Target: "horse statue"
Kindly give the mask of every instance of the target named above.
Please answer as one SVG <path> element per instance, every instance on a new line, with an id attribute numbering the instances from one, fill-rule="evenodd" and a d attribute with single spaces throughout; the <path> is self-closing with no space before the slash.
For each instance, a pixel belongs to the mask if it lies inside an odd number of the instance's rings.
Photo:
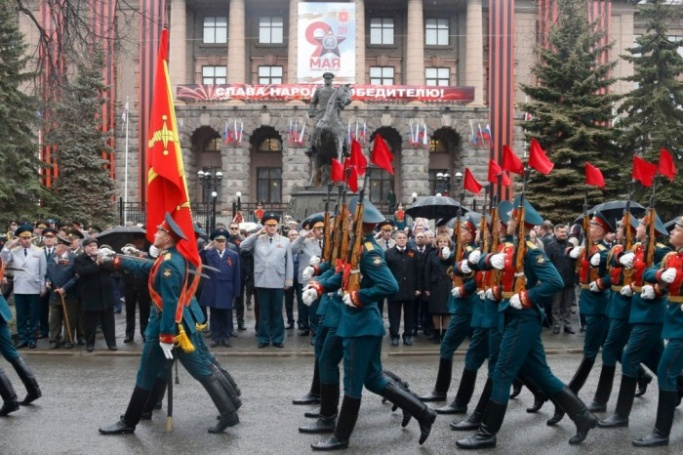
<path id="1" fill-rule="evenodd" d="M 315 128 L 311 136 L 311 146 L 308 152 L 311 166 L 311 174 L 309 186 L 319 187 L 331 184 L 330 173 L 331 161 L 333 157 L 342 162 L 342 156 L 349 156 L 349 150 L 348 138 L 345 132 L 345 127 L 341 120 L 340 112 L 352 102 L 351 87 L 347 84 L 337 88 L 328 101 L 324 114 L 316 123 Z"/>

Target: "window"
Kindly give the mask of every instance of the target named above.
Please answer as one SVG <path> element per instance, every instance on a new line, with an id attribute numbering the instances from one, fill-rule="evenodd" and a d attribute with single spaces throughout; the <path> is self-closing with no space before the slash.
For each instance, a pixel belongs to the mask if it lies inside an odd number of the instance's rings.
<path id="1" fill-rule="evenodd" d="M 393 18 L 371 18 L 370 23 L 370 45 L 394 45 L 394 23 Z"/>
<path id="2" fill-rule="evenodd" d="M 258 84 L 282 84 L 283 72 L 283 66 L 259 66 L 258 73 Z"/>
<path id="3" fill-rule="evenodd" d="M 219 43 L 227 43 L 227 17 L 204 17 L 203 34 L 203 43 L 210 43 L 214 44 Z"/>
<path id="4" fill-rule="evenodd" d="M 448 153 L 448 148 L 445 142 L 441 139 L 435 138 L 433 138 L 429 140 L 429 152 L 432 153 Z"/>
<path id="5" fill-rule="evenodd" d="M 261 17 L 259 20 L 259 44 L 283 44 L 283 17 Z"/>
<path id="6" fill-rule="evenodd" d="M 431 46 L 447 46 L 449 43 L 449 19 L 433 19 L 425 19 L 425 44 Z"/>
<path id="7" fill-rule="evenodd" d="M 227 68 L 224 66 L 202 66 L 202 83 L 206 85 L 226 84 L 227 78 Z"/>
<path id="8" fill-rule="evenodd" d="M 382 204 L 391 200 L 395 200 L 395 195 L 393 195 L 393 178 L 386 170 L 375 170 L 371 175 L 369 185 L 370 183 L 370 200 L 376 203 Z"/>
<path id="9" fill-rule="evenodd" d="M 282 193 L 281 189 L 282 185 L 282 168 L 257 168 L 257 200 L 272 203 L 278 203 L 282 202 Z"/>
<path id="10" fill-rule="evenodd" d="M 281 141 L 277 138 L 266 138 L 259 144 L 258 149 L 259 152 L 276 152 L 274 153 L 282 152 L 282 145 Z"/>
<path id="11" fill-rule="evenodd" d="M 394 85 L 394 67 L 370 67 L 370 85 Z"/>
<path id="12" fill-rule="evenodd" d="M 426 68 L 425 71 L 426 85 L 431 86 L 448 86 L 450 82 L 450 72 L 449 68 Z"/>

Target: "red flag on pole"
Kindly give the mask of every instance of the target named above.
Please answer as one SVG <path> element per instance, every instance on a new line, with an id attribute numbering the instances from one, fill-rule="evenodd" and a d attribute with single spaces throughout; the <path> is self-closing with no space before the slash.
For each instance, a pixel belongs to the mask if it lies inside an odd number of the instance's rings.
<path id="1" fill-rule="evenodd" d="M 352 139 L 350 155 L 348 165 L 355 167 L 358 175 L 364 175 L 366 171 L 367 165 L 367 160 L 362 152 L 361 144 L 356 139 Z"/>
<path id="2" fill-rule="evenodd" d="M 498 184 L 498 176 L 503 173 L 501 168 L 495 160 L 491 159 L 489 162 L 488 173 L 487 181 L 493 184 Z"/>
<path id="3" fill-rule="evenodd" d="M 373 147 L 371 153 L 371 162 L 380 168 L 384 169 L 392 175 L 394 175 L 394 170 L 392 164 L 394 158 L 392 153 L 381 136 L 382 135 L 376 134 L 374 140 Z"/>
<path id="4" fill-rule="evenodd" d="M 588 162 L 585 162 L 585 169 L 586 183 L 587 185 L 596 186 L 601 188 L 605 188 L 604 178 L 600 169 L 592 165 Z"/>
<path id="5" fill-rule="evenodd" d="M 476 179 L 468 168 L 466 168 L 464 177 L 463 188 L 473 193 L 474 194 L 479 195 L 481 191 L 482 186 Z"/>
<path id="6" fill-rule="evenodd" d="M 193 222 L 184 171 L 182 151 L 180 145 L 172 92 L 168 74 L 168 29 L 163 29 L 158 54 L 151 111 L 149 123 L 147 158 L 148 167 L 147 172 L 148 197 L 147 210 L 147 238 L 152 242 L 158 225 L 162 225 L 166 212 L 170 213 L 187 238 L 179 241 L 176 246 L 180 253 L 195 266 L 199 266 L 200 260 L 195 239 Z"/>
<path id="7" fill-rule="evenodd" d="M 358 190 L 358 175 L 355 167 L 351 166 L 349 168 L 347 183 L 352 192 L 356 193 Z"/>
<path id="8" fill-rule="evenodd" d="M 647 187 L 652 187 L 653 181 L 658 169 L 656 165 L 645 160 L 634 154 L 633 163 L 633 179 L 641 182 L 641 184 Z"/>
<path id="9" fill-rule="evenodd" d="M 502 169 L 516 174 L 522 175 L 524 171 L 524 166 L 521 160 L 508 145 L 503 145 Z"/>
<path id="10" fill-rule="evenodd" d="M 333 182 L 344 182 L 344 172 L 342 164 L 335 158 L 332 158 L 331 163 L 330 177 Z"/>
<path id="11" fill-rule="evenodd" d="M 548 157 L 536 139 L 537 138 L 532 138 L 530 143 L 530 147 L 529 166 L 532 168 L 545 175 L 547 175 L 553 170 L 554 164 Z"/>
<path id="12" fill-rule="evenodd" d="M 661 147 L 660 151 L 658 167 L 658 173 L 666 177 L 672 182 L 674 180 L 678 170 L 671 154 L 667 149 Z"/>
<path id="13" fill-rule="evenodd" d="M 502 175 L 502 179 L 501 183 L 502 185 L 507 187 L 511 186 L 511 181 L 507 173 L 503 171 Z"/>

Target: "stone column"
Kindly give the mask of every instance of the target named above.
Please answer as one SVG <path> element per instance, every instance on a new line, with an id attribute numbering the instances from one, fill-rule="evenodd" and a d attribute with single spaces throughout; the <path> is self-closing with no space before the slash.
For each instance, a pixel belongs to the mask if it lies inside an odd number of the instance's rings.
<path id="1" fill-rule="evenodd" d="M 288 49 L 287 80 L 283 82 L 291 84 L 297 82 L 298 50 L 298 10 L 299 0 L 290 0 L 289 17 Z"/>
<path id="2" fill-rule="evenodd" d="M 355 16 L 356 25 L 355 29 L 356 37 L 356 67 L 355 84 L 365 84 L 366 80 L 365 78 L 366 70 L 365 54 L 366 44 L 365 21 L 365 0 L 355 0 L 356 15 Z"/>
<path id="3" fill-rule="evenodd" d="M 171 0 L 170 25 L 170 38 L 173 44 L 169 57 L 169 73 L 172 75 L 171 80 L 173 83 L 173 93 L 175 93 L 176 87 L 179 84 L 193 83 L 195 81 L 188 77 L 187 64 L 187 28 L 186 5 L 185 0 Z"/>
<path id="4" fill-rule="evenodd" d="M 229 15 L 228 28 L 228 64 L 227 83 L 245 83 L 245 57 L 246 37 L 245 0 L 230 0 L 230 4 L 228 10 Z"/>
<path id="5" fill-rule="evenodd" d="M 483 25 L 482 0 L 468 0 L 467 5 L 466 28 L 466 44 L 465 81 L 465 85 L 475 87 L 475 96 L 474 101 L 469 105 L 483 105 L 484 85 L 483 63 L 484 59 L 483 50 Z"/>
<path id="6" fill-rule="evenodd" d="M 425 70 L 424 59 L 424 29 L 423 6 L 423 0 L 408 0 L 407 17 L 408 15 L 406 51 L 405 78 L 405 83 L 409 85 L 424 85 Z"/>

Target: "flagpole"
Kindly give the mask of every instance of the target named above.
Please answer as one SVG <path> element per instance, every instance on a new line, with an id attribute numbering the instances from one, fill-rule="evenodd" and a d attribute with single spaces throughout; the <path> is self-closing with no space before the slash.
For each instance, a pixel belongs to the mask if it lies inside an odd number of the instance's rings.
<path id="1" fill-rule="evenodd" d="M 127 205 L 128 201 L 128 180 L 129 158 L 129 114 L 128 110 L 129 106 L 129 100 L 127 95 L 125 109 L 126 118 L 125 121 L 125 166 L 124 189 L 124 204 Z M 125 206 L 124 209 L 124 227 L 127 223 L 127 211 Z"/>

